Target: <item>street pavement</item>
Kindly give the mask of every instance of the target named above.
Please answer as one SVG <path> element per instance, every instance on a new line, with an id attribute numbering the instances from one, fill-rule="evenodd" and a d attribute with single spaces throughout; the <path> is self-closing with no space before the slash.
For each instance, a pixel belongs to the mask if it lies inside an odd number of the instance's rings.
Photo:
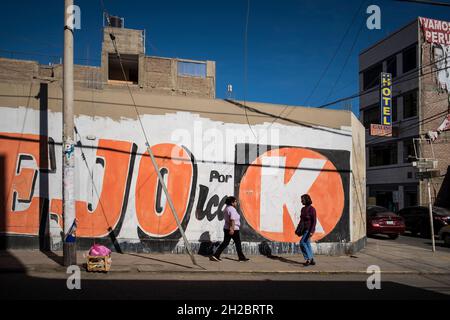
<path id="1" fill-rule="evenodd" d="M 193 265 L 188 255 L 176 254 L 144 254 L 140 253 L 112 254 L 112 267 L 109 273 L 86 273 L 84 265 L 86 252 L 79 252 L 78 261 L 81 272 L 81 290 L 68 290 L 66 284 L 67 279 L 71 274 L 66 274 L 66 268 L 61 265 L 62 259 L 60 252 L 46 254 L 39 251 L 17 250 L 0 252 L 0 299 L 26 298 L 31 299 L 92 299 L 99 298 L 124 299 L 342 299 L 450 299 L 450 251 L 440 246 L 434 254 L 425 239 L 404 237 L 394 240 L 379 237 L 368 239 L 367 248 L 351 256 L 317 256 L 317 265 L 305 267 L 302 263 L 304 259 L 299 255 L 280 255 L 269 257 L 258 255 L 250 256 L 250 262 L 239 262 L 235 255 L 222 255 L 223 260 L 219 262 L 210 261 L 208 257 L 195 255 L 197 265 Z M 371 265 L 371 270 L 378 270 L 381 282 L 381 290 L 368 290 L 367 279 L 374 274 L 367 271 Z"/>
<path id="2" fill-rule="evenodd" d="M 344 300 L 380 300 L 414 300 L 419 299 L 450 300 L 450 276 L 434 275 L 381 274 L 380 289 L 369 290 L 367 286 L 367 275 L 357 274 L 221 274 L 194 274 L 184 273 L 168 274 L 138 273 L 81 274 L 80 290 L 68 290 L 67 285 L 67 275 L 60 272 L 32 272 L 28 274 L 0 274 L 0 296 L 2 300 L 19 299 L 30 299 L 34 300 L 51 299 L 89 300 L 94 299 L 138 299 L 191 301 L 196 300 L 243 300 L 250 301 L 261 300 L 268 301 L 321 299 Z"/>
<path id="3" fill-rule="evenodd" d="M 110 272 L 169 273 L 246 273 L 339 273 L 367 274 L 367 267 L 374 265 L 379 267 L 382 273 L 401 274 L 450 274 L 450 251 L 438 247 L 437 252 L 432 252 L 431 247 L 425 244 L 419 245 L 424 239 L 411 239 L 418 243 L 414 245 L 402 243 L 402 239 L 393 240 L 381 238 L 369 238 L 366 248 L 353 255 L 337 256 L 316 256 L 317 265 L 306 267 L 302 265 L 304 261 L 302 255 L 276 255 L 268 257 L 260 255 L 250 256 L 250 262 L 238 262 L 236 255 L 222 255 L 222 262 L 211 261 L 208 257 L 195 255 L 197 265 L 193 264 L 187 254 L 150 254 L 138 253 L 112 254 L 112 267 Z M 36 271 L 43 272 L 66 271 L 62 264 L 62 252 L 46 253 L 35 250 L 0 251 L 0 272 L 27 272 Z M 79 251 L 77 261 L 82 270 L 86 260 L 86 252 Z"/>
<path id="4" fill-rule="evenodd" d="M 396 243 L 419 247 L 431 250 L 432 246 L 432 244 L 431 239 L 422 238 L 422 237 L 418 235 L 414 236 L 409 233 L 405 233 L 405 234 L 401 236 L 397 239 L 395 241 Z M 436 238 L 435 242 L 436 250 L 439 251 L 450 253 L 450 247 L 445 245 L 443 241 Z M 377 236 L 377 239 L 386 239 L 385 237 L 381 236 Z"/>

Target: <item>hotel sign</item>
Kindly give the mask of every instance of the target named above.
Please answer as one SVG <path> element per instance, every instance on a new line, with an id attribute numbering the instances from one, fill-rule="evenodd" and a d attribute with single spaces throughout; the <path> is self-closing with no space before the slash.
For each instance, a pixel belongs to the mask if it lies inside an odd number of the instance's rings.
<path id="1" fill-rule="evenodd" d="M 391 126 L 392 124 L 392 75 L 389 73 L 381 73 L 381 95 L 380 99 L 381 107 L 381 124 Z"/>

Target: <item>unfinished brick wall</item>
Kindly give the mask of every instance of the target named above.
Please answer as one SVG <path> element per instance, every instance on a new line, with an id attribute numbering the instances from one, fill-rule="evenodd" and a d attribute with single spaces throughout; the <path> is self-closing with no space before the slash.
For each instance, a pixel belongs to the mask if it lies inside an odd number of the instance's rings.
<path id="1" fill-rule="evenodd" d="M 102 75 L 100 67 L 84 66 L 78 65 L 74 65 L 74 86 L 77 87 L 89 88 L 98 89 L 102 89 L 103 87 L 102 79 Z"/>
<path id="2" fill-rule="evenodd" d="M 103 52 L 115 52 L 114 46 L 110 37 L 110 33 L 114 33 L 117 49 L 122 54 L 141 54 L 145 52 L 143 34 L 143 30 L 137 30 L 122 28 L 117 28 L 105 27 L 103 35 Z"/>
<path id="3" fill-rule="evenodd" d="M 169 90 L 175 89 L 174 80 L 171 70 L 172 61 L 169 59 L 160 58 L 152 57 L 146 57 L 145 62 L 146 82 L 146 86 L 150 88 L 157 88 Z"/>
<path id="4" fill-rule="evenodd" d="M 8 82 L 31 81 L 34 77 L 38 75 L 38 63 L 34 61 L 28 61 L 0 58 L 0 80 Z"/>
<path id="5" fill-rule="evenodd" d="M 192 95 L 200 97 L 211 97 L 211 82 L 209 78 L 199 78 L 195 77 L 177 76 L 177 88 L 180 93 L 184 95 Z"/>
<path id="6" fill-rule="evenodd" d="M 185 96 L 211 98 L 215 98 L 215 86 L 214 88 L 215 70 L 210 70 L 212 64 L 208 64 L 207 74 L 206 78 L 186 76 L 177 76 L 177 65 L 178 59 L 174 59 L 157 57 L 145 57 L 145 82 L 144 89 L 147 91 L 151 91 L 156 93 Z"/>

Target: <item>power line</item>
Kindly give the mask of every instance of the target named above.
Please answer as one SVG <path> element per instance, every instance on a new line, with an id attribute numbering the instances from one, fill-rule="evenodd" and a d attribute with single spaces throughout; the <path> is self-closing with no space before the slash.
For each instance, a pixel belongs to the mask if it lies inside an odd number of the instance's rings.
<path id="1" fill-rule="evenodd" d="M 362 0 L 359 7 L 358 8 L 354 14 L 352 19 L 345 32 L 341 40 L 332 57 L 313 88 L 313 89 L 307 98 L 304 104 L 305 105 L 309 102 L 310 98 L 311 98 L 326 74 L 340 50 L 347 36 L 357 17 L 359 12 L 367 0 Z"/>
<path id="2" fill-rule="evenodd" d="M 138 110 L 136 104 L 133 94 L 129 85 L 123 64 L 120 54 L 117 48 L 116 37 L 114 33 L 113 28 L 111 28 L 110 36 L 114 49 L 119 61 L 121 68 L 123 77 L 129 92 L 141 129 L 145 139 L 146 143 L 147 150 L 149 154 L 153 165 L 158 177 L 160 183 L 166 196 L 166 198 L 176 223 L 184 241 L 187 251 L 194 265 L 198 265 L 193 254 L 192 254 L 190 246 L 178 217 L 177 213 L 166 185 L 162 176 L 155 158 L 153 153 L 150 147 L 149 141 L 144 127 Z M 109 13 L 105 9 L 103 0 L 100 0 L 105 14 L 107 19 L 108 26 L 111 26 L 110 17 Z"/>
<path id="3" fill-rule="evenodd" d="M 393 84 L 397 84 L 408 81 L 436 72 L 444 70 L 450 68 L 448 67 L 443 68 L 434 70 L 428 73 L 424 73 L 420 74 L 423 70 L 425 68 L 432 66 L 441 61 L 448 59 L 448 57 L 444 57 L 440 59 L 432 62 L 426 65 L 423 65 L 416 70 L 417 74 L 413 73 L 414 76 L 406 79 L 402 79 L 411 75 L 412 74 L 404 74 L 400 76 L 393 80 Z M 376 86 L 375 88 L 363 91 L 360 92 L 347 97 L 341 98 L 337 100 L 315 107 L 317 108 L 323 108 L 342 102 L 363 96 L 379 90 Z M 369 85 L 369 88 L 373 84 L 379 79 L 375 77 Z M 295 107 L 293 107 L 286 116 L 286 117 L 290 115 L 295 109 Z"/>
<path id="4" fill-rule="evenodd" d="M 274 118 L 276 120 L 280 119 L 289 122 L 301 125 L 305 124 L 310 126 L 314 126 L 315 124 L 303 122 L 291 119 L 286 116 L 282 117 L 278 115 L 278 116 L 273 114 L 260 111 L 258 109 L 252 108 L 234 101 L 228 101 L 247 109 L 262 116 Z M 410 74 L 399 77 L 394 83 L 400 83 L 405 81 L 409 81 L 420 76 L 424 76 L 438 71 L 446 69 L 450 67 L 445 68 L 437 69 L 430 72 L 412 77 L 400 81 L 399 80 L 405 76 L 409 76 Z M 145 105 L 129 104 L 129 106 L 138 106 L 142 108 L 153 108 L 173 110 L 179 110 L 175 107 L 169 108 L 163 108 L 156 106 L 149 105 Z M 369 90 L 353 96 L 341 99 L 343 101 L 360 96 L 379 90 L 377 87 L 373 89 Z M 234 113 L 224 113 L 216 112 L 206 111 L 204 112 L 218 114 L 235 115 L 239 115 Z M 444 58 L 436 61 L 428 65 L 423 65 L 422 68 L 427 67 L 446 58 Z M 297 108 L 293 107 L 292 108 L 291 112 Z M 79 99 L 76 101 L 85 101 Z M 12 72 L 16 70 L 11 69 Z M 80 80 L 79 82 L 85 82 Z M 22 97 L 28 97 L 27 95 Z M 104 82 L 98 82 L 101 83 L 106 83 Z"/>
<path id="5" fill-rule="evenodd" d="M 361 33 L 365 26 L 365 21 L 364 18 L 361 26 L 358 31 L 358 32 L 355 37 L 349 52 L 346 58 L 344 63 L 341 68 L 341 70 L 329 93 L 327 97 L 324 100 L 326 101 L 331 96 L 334 91 L 335 88 L 342 76 L 344 72 L 355 46 L 358 40 Z"/>
<path id="6" fill-rule="evenodd" d="M 307 104 L 328 71 L 333 62 L 341 48 L 358 15 L 359 12 L 363 5 L 368 0 L 362 0 L 359 7 L 354 14 L 351 21 L 346 30 L 338 46 L 334 52 L 332 57 L 323 71 L 318 80 L 315 84 L 312 90 L 303 104 L 303 106 Z M 286 106 L 272 122 L 271 125 L 286 111 L 289 106 Z"/>
<path id="7" fill-rule="evenodd" d="M 433 5 L 437 6 L 441 6 L 450 7 L 450 3 L 442 2 L 433 1 L 423 0 L 397 0 L 395 1 L 402 2 L 407 2 L 419 4 Z"/>
<path id="8" fill-rule="evenodd" d="M 417 69 L 416 71 L 418 74 L 406 79 L 401 80 L 403 79 L 402 78 L 412 75 L 410 74 L 405 74 L 392 81 L 393 84 L 397 84 L 416 79 L 420 77 L 450 68 L 450 66 L 448 67 L 437 69 L 427 73 L 424 73 L 420 74 L 420 71 L 425 68 L 431 66 L 436 63 L 442 60 L 447 59 L 449 57 L 445 57 L 441 59 L 431 63 L 429 65 L 425 65 Z M 380 90 L 378 89 L 380 88 L 376 87 L 375 88 L 360 92 L 350 96 L 346 97 L 321 105 L 315 108 L 323 108 L 341 102 L 359 97 Z"/>
<path id="9" fill-rule="evenodd" d="M 417 71 L 417 75 L 409 78 L 403 79 L 402 78 L 412 75 L 410 74 L 405 74 L 399 77 L 393 81 L 393 84 L 398 84 L 404 82 L 410 81 L 420 77 L 440 71 L 445 70 L 450 68 L 450 66 L 439 69 L 432 70 L 431 72 L 419 74 L 421 70 L 425 68 L 431 66 L 436 63 L 448 58 L 445 57 L 426 65 L 421 66 Z M 350 96 L 339 99 L 325 104 L 315 108 L 323 108 L 342 102 L 363 96 L 374 92 L 380 90 L 376 86 L 375 88 L 354 94 Z M 283 117 L 278 116 L 272 123 L 280 119 L 286 119 L 292 112 L 296 110 L 296 107 L 292 107 L 292 109 Z"/>
<path id="10" fill-rule="evenodd" d="M 448 58 L 444 57 L 427 65 L 423 65 L 422 67 L 417 70 L 417 74 L 413 77 L 401 80 L 404 76 L 408 76 L 411 74 L 405 74 L 397 78 L 395 82 L 396 84 L 412 80 L 419 77 L 428 75 L 438 71 L 444 70 L 450 68 L 450 66 L 445 68 L 437 69 L 427 73 L 420 74 L 420 71 L 427 67 L 434 65 L 435 63 Z M 271 124 L 272 125 L 276 120 L 281 119 L 293 123 L 301 125 L 305 125 L 305 124 L 297 121 L 295 121 L 287 117 L 297 108 L 293 107 L 286 116 L 282 117 L 278 115 L 275 119 Z M 344 98 L 339 100 L 338 102 L 343 101 L 349 100 L 379 90 L 379 88 L 376 88 L 354 95 L 349 98 Z M 318 108 L 322 108 L 329 105 L 329 104 L 317 107 Z M 247 108 L 249 107 L 244 105 L 243 107 Z M 310 124 L 306 124 L 306 126 L 312 125 Z M 331 104 L 335 104 L 335 102 Z M 263 113 L 266 114 L 268 113 Z"/>
<path id="11" fill-rule="evenodd" d="M 62 58 L 62 56 L 58 55 L 52 55 L 47 53 L 32 51 L 24 51 L 10 50 L 0 49 L 0 53 L 2 53 L 6 55 L 10 55 L 13 59 L 14 55 L 32 56 L 41 57 L 45 57 L 54 59 L 58 59 L 58 60 Z M 91 58 L 76 58 L 77 61 L 92 61 L 101 62 L 101 59 Z M 135 60 L 131 58 L 126 57 L 122 57 L 122 61 L 128 62 L 134 62 Z"/>
<path id="12" fill-rule="evenodd" d="M 312 128 L 318 130 L 330 132 L 335 134 L 347 136 L 351 136 L 351 133 L 344 133 L 339 129 L 335 129 L 322 127 L 318 127 L 318 125 L 314 123 L 309 123 L 304 121 L 300 121 L 279 116 L 248 106 L 241 103 L 233 100 L 225 99 L 224 101 L 228 102 L 237 106 L 243 109 L 247 109 L 247 110 L 257 114 L 259 114 L 270 117 L 276 117 L 276 119 L 280 119 L 285 121 L 291 123 L 302 126 Z"/>
<path id="13" fill-rule="evenodd" d="M 436 120 L 443 116 L 448 114 L 449 112 L 447 109 L 446 111 L 442 111 L 434 114 L 417 122 L 415 122 L 406 126 L 400 127 L 399 130 L 399 136 L 401 132 L 402 132 L 413 129 L 420 126 L 420 125 L 428 123 Z M 371 145 L 376 144 L 380 141 L 385 141 L 386 137 L 377 137 L 369 141 Z M 445 100 L 449 100 L 447 98 L 434 102 L 438 103 Z"/>

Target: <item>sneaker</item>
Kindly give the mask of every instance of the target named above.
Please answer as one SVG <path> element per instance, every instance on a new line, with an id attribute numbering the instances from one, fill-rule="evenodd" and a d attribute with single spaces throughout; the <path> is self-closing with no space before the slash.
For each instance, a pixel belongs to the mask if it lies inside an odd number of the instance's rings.
<path id="1" fill-rule="evenodd" d="M 310 262 L 310 265 L 316 265 L 315 261 L 314 260 L 313 258 Z"/>
<path id="2" fill-rule="evenodd" d="M 220 260 L 221 262 L 221 259 L 213 255 L 210 257 L 210 260 L 219 262 Z"/>
<path id="3" fill-rule="evenodd" d="M 239 262 L 246 262 L 250 260 L 249 258 L 239 258 Z"/>
<path id="4" fill-rule="evenodd" d="M 304 263 L 303 264 L 304 266 L 308 266 L 312 263 L 308 260 Z"/>

